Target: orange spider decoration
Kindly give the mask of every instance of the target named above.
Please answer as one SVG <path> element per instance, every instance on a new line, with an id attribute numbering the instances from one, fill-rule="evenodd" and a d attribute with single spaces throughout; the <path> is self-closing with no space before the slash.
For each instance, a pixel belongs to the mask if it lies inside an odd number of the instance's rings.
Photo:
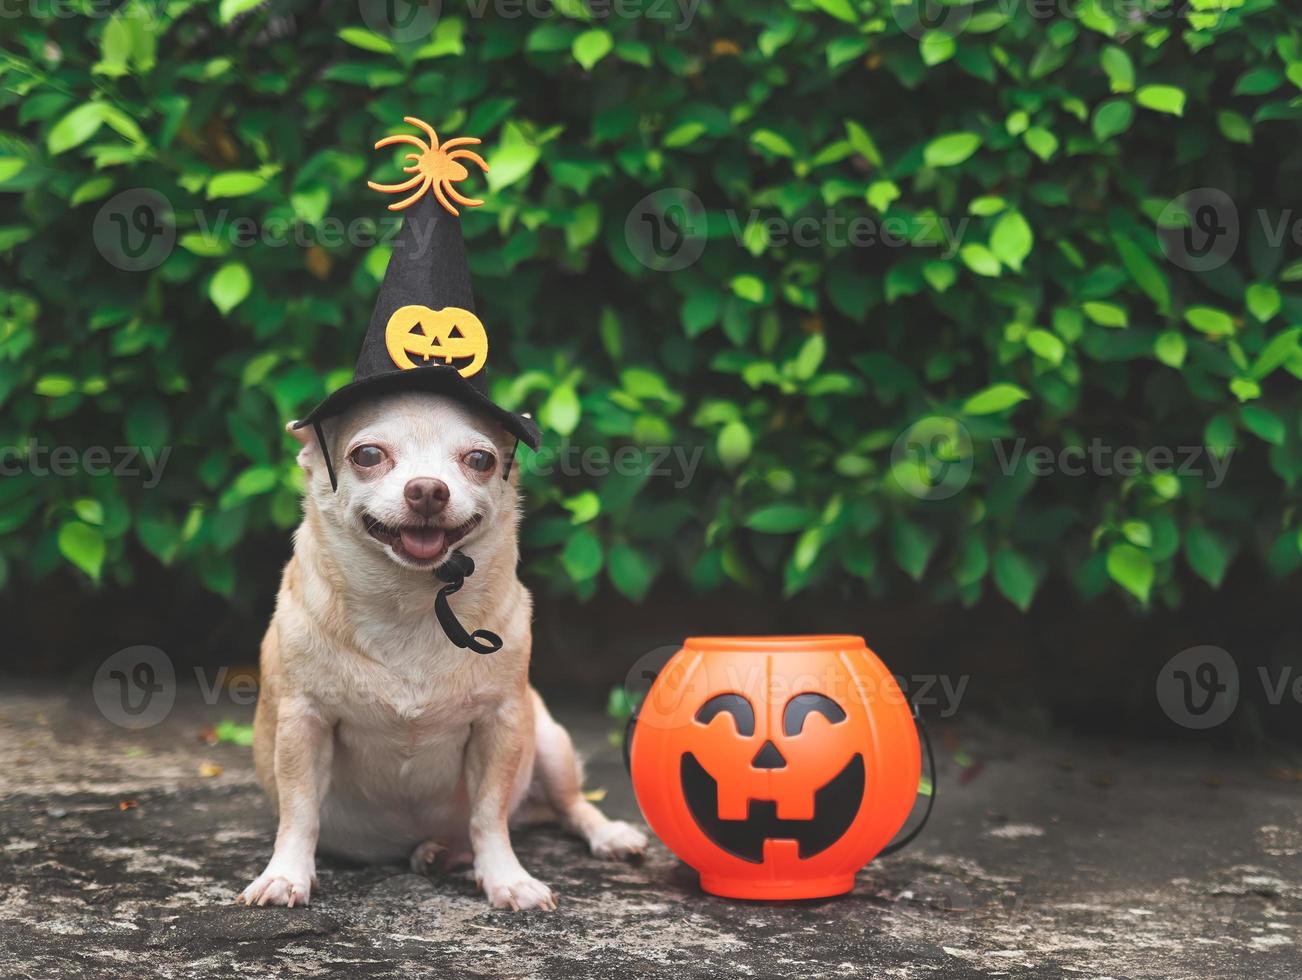
<path id="1" fill-rule="evenodd" d="M 395 144 L 404 143 L 418 147 L 420 152 L 408 152 L 403 159 L 414 160 L 412 164 L 403 168 L 405 173 L 415 173 L 413 177 L 401 183 L 389 185 L 368 181 L 368 188 L 395 195 L 415 188 L 414 193 L 402 200 L 389 205 L 388 210 L 403 210 L 418 200 L 430 189 L 440 204 L 455 217 L 460 213 L 448 198 L 465 206 L 480 206 L 484 201 L 465 197 L 452 186 L 453 182 L 464 180 L 469 174 L 467 168 L 457 161 L 463 159 L 474 162 L 486 173 L 489 169 L 487 163 L 474 151 L 452 148 L 480 144 L 481 139 L 469 137 L 455 138 L 440 144 L 435 129 L 416 117 L 404 117 L 405 122 L 419 128 L 429 136 L 428 145 L 412 134 L 391 135 L 381 139 L 375 145 L 376 149 Z"/>

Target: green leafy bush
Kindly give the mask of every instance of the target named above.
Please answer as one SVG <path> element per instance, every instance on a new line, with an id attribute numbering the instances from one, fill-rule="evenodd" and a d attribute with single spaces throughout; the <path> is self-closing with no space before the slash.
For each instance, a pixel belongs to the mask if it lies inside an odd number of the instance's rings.
<path id="1" fill-rule="evenodd" d="M 3 327 L 0 333 L 0 444 L 10 447 L 0 497 L 4 574 L 41 577 L 72 565 L 92 579 L 127 584 L 139 562 L 158 560 L 220 593 L 236 593 L 258 532 L 295 525 L 300 481 L 282 425 L 347 378 L 385 264 L 389 214 L 364 182 L 396 176 L 395 155 L 369 147 L 408 114 L 486 141 L 488 204 L 464 217 L 483 317 L 494 333 L 499 399 L 539 413 L 548 450 L 526 467 L 528 570 L 536 583 L 588 597 L 606 580 L 635 600 L 666 576 L 709 591 L 731 580 L 765 590 L 914 588 L 972 603 L 990 587 L 1025 608 L 1048 575 L 1065 576 L 1088 598 L 1108 589 L 1178 604 L 1198 578 L 1217 586 L 1238 555 L 1288 575 L 1302 563 L 1297 483 L 1302 470 L 1302 290 L 1296 224 L 1302 73 L 1296 18 L 1272 0 L 990 2 L 937 8 L 944 22 L 930 29 L 889 0 L 717 0 L 691 5 L 560 2 L 501 11 L 449 0 L 424 29 L 377 30 L 373 4 L 130 2 L 109 18 L 73 1 L 6 23 L 0 176 Z M 144 446 L 163 474 L 115 477 L 85 453 Z M 637 239 L 645 231 L 699 248 L 699 259 L 673 271 Z M 1186 445 L 1232 454 L 1222 478 L 1181 471 Z M 36 473 L 32 448 L 72 447 L 67 477 Z M 1172 450 L 1131 476 L 1115 473 L 1118 449 Z M 1234 217 L 1239 237 L 1202 256 L 1203 240 Z M 562 449 L 625 451 L 611 471 Z M 1070 470 L 1094 442 L 1110 453 L 1081 477 Z"/>

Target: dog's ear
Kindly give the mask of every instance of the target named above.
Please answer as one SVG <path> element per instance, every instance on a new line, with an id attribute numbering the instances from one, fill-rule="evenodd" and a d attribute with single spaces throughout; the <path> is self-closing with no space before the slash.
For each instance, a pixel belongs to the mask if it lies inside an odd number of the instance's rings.
<path id="1" fill-rule="evenodd" d="M 297 456 L 297 461 L 300 466 L 307 474 L 311 475 L 311 465 L 318 451 L 315 433 L 311 427 L 296 428 L 297 420 L 287 423 L 286 430 L 302 447 Z"/>

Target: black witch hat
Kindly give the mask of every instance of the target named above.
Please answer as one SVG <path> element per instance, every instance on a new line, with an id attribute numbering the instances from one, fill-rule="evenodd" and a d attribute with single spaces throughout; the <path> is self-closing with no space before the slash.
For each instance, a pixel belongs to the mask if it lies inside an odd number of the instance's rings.
<path id="1" fill-rule="evenodd" d="M 510 434 L 537 450 L 541 433 L 532 419 L 500 407 L 491 400 L 487 381 L 488 335 L 475 310 L 457 205 L 474 206 L 484 203 L 461 195 L 452 184 L 470 175 L 461 161 L 473 162 L 486 172 L 489 166 L 466 146 L 480 143 L 478 139 L 462 137 L 440 144 L 433 128 L 411 116 L 404 121 L 426 132 L 428 144 L 412 134 L 390 135 L 376 143 L 376 148 L 403 143 L 417 148 L 407 154 L 409 179 L 393 186 L 369 182 L 370 188 L 388 193 L 413 193 L 390 206 L 390 211 L 408 209 L 384 277 L 351 382 L 332 393 L 293 427 L 313 426 L 333 489 L 337 482 L 320 423 L 365 399 L 400 391 L 426 391 L 453 397 L 497 420 Z M 434 574 L 446 584 L 436 597 L 435 612 L 444 631 L 456 646 L 485 654 L 501 649 L 502 638 L 487 630 L 466 631 L 453 613 L 448 600 L 475 570 L 470 556 L 455 550 Z"/>
<path id="2" fill-rule="evenodd" d="M 400 391 L 427 391 L 452 397 L 486 413 L 533 450 L 538 448 L 541 433 L 532 419 L 500 407 L 490 398 L 487 377 L 489 337 L 475 310 L 458 211 L 452 201 L 472 207 L 483 202 L 462 196 L 451 184 L 469 176 L 462 159 L 488 170 L 486 162 L 464 146 L 481 142 L 477 139 L 461 137 L 440 145 L 433 129 L 413 116 L 404 120 L 426 132 L 429 144 L 410 134 L 389 136 L 376 143 L 377 148 L 397 143 L 410 144 L 420 151 L 405 154 L 412 163 L 403 170 L 415 176 L 395 186 L 369 182 L 370 188 L 389 193 L 415 191 L 389 208 L 406 211 L 356 365 L 353 381 L 332 393 L 293 427 L 314 426 L 323 454 L 326 450 L 320 423 L 365 399 Z M 336 485 L 334 470 L 327 454 L 326 463 L 332 486 Z"/>

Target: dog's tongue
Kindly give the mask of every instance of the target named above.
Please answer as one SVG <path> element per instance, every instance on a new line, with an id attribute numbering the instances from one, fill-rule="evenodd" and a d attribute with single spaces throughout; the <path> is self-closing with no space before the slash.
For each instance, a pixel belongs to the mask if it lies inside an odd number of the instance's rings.
<path id="1" fill-rule="evenodd" d="M 443 528 L 400 529 L 400 536 L 403 549 L 410 555 L 418 559 L 429 559 L 437 557 L 443 549 L 445 536 Z"/>

